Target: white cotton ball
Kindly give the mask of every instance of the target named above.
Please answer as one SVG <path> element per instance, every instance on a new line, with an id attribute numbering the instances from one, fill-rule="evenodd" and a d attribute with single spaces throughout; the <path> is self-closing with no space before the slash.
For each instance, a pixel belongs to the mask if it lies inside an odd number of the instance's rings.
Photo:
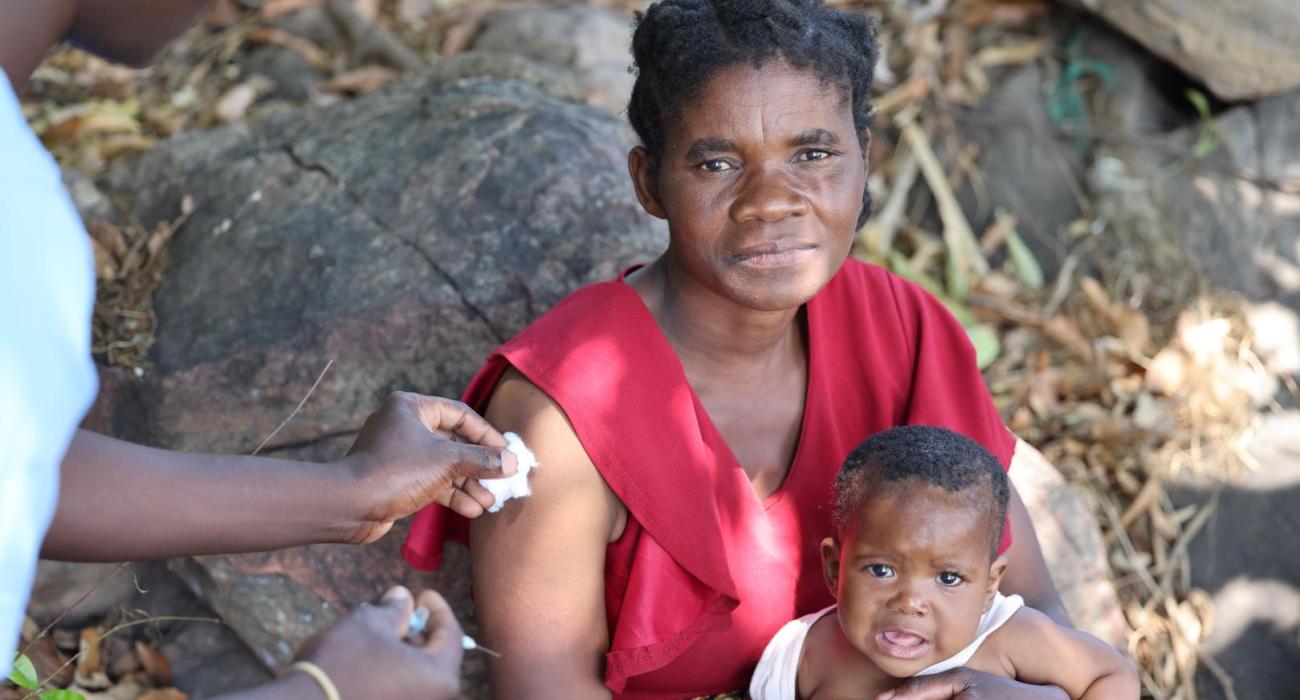
<path id="1" fill-rule="evenodd" d="M 528 479 L 530 471 L 538 466 L 536 458 L 516 433 L 508 432 L 504 434 L 507 443 L 507 450 L 517 457 L 518 471 L 510 477 L 493 479 L 484 479 L 479 481 L 496 499 L 494 504 L 487 511 L 494 513 L 499 511 L 507 501 L 513 498 L 523 498 L 531 495 Z"/>

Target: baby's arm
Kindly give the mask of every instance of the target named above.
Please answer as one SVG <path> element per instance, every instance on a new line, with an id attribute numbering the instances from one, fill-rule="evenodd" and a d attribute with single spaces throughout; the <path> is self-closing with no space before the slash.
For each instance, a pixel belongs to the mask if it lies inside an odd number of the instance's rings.
<path id="1" fill-rule="evenodd" d="M 1015 671 L 1015 677 L 1022 682 L 1057 685 L 1076 700 L 1136 700 L 1140 694 L 1140 684 L 1134 667 L 1119 651 L 1091 635 L 1059 625 L 1039 611 L 1027 606 L 1017 612 L 996 634 L 1000 648 Z"/>

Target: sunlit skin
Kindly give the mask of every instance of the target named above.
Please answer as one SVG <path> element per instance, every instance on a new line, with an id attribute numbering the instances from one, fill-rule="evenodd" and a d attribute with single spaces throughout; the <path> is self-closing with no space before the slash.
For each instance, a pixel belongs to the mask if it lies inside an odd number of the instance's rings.
<path id="1" fill-rule="evenodd" d="M 672 278 L 677 295 L 714 295 L 745 310 L 792 313 L 827 283 L 847 257 L 861 206 L 867 171 L 864 149 L 866 135 L 858 135 L 842 89 L 775 59 L 758 69 L 746 63 L 726 68 L 713 77 L 679 117 L 665 122 L 665 149 L 657 168 L 643 149 L 635 150 L 629 164 L 639 195 L 649 214 L 670 221 L 670 245 L 657 265 Z"/>
<path id="2" fill-rule="evenodd" d="M 860 688 L 864 680 L 876 690 L 884 690 L 894 683 L 961 651 L 974 639 L 981 615 L 987 611 L 1006 567 L 1006 557 L 992 555 L 990 548 L 990 513 L 972 505 L 968 494 L 947 492 L 941 487 L 912 480 L 890 485 L 866 497 L 853 521 L 822 544 L 824 575 L 838 605 L 836 613 L 820 620 L 810 635 L 810 646 L 839 648 L 836 657 L 858 658 L 854 684 Z M 801 680 L 814 682 L 819 673 L 801 673 Z"/>

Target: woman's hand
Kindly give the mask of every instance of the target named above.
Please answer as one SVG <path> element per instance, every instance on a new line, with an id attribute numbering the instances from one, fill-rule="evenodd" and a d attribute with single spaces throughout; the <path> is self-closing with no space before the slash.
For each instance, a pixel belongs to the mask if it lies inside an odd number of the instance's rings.
<path id="1" fill-rule="evenodd" d="M 466 517 L 475 518 L 494 503 L 494 497 L 477 481 L 482 478 L 497 478 L 514 474 L 518 466 L 514 455 L 504 450 L 506 443 L 502 435 L 472 409 L 458 401 L 397 391 L 376 411 L 369 416 L 343 463 L 353 476 L 353 487 L 360 502 L 361 521 L 350 541 L 364 544 L 378 539 L 392 527 L 392 523 L 435 501 Z"/>
<path id="2" fill-rule="evenodd" d="M 1012 700 L 1017 699 L 1070 700 L 1063 690 L 1054 686 L 1041 686 L 1029 685 L 1004 677 L 960 667 L 938 674 L 907 679 L 893 690 L 879 694 L 875 700 L 986 700 L 999 699 Z"/>
<path id="3" fill-rule="evenodd" d="M 299 658 L 317 664 L 336 685 L 341 698 L 383 698 L 387 700 L 430 700 L 456 697 L 459 689 L 459 671 L 463 653 L 461 643 L 463 632 L 447 602 L 435 592 L 426 590 L 419 594 L 418 605 L 429 610 L 428 640 L 418 647 L 403 641 L 416 602 L 406 588 L 398 586 L 388 591 L 378 605 L 362 605 L 337 624 L 307 642 L 300 651 Z"/>

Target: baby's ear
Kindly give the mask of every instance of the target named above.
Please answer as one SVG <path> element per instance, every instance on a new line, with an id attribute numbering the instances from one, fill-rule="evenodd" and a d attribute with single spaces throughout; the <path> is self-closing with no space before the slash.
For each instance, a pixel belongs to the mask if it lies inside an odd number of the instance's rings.
<path id="1" fill-rule="evenodd" d="M 835 537 L 827 537 L 822 542 L 820 548 L 823 564 L 823 573 L 826 584 L 833 598 L 837 597 L 838 590 L 838 577 L 840 561 L 840 551 L 838 542 Z"/>
<path id="2" fill-rule="evenodd" d="M 1008 558 L 1004 555 L 998 555 L 993 561 L 990 566 L 990 571 L 984 606 L 984 611 L 987 612 L 990 607 L 1008 565 Z"/>

